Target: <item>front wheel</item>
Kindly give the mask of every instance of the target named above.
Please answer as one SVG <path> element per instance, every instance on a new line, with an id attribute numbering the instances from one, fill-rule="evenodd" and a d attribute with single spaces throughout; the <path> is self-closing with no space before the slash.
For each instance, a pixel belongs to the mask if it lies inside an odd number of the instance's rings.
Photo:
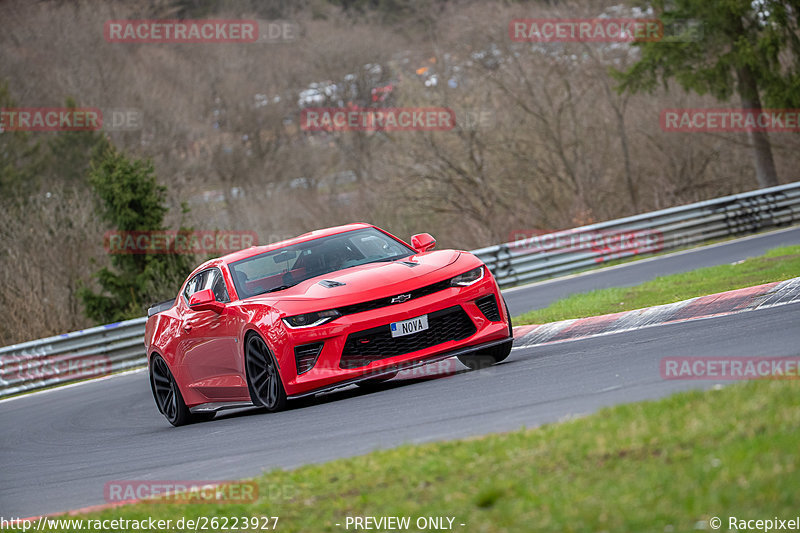
<path id="1" fill-rule="evenodd" d="M 513 339 L 482 351 L 458 356 L 460 362 L 472 370 L 475 370 L 489 367 L 506 359 L 510 353 L 513 345 Z"/>
<path id="2" fill-rule="evenodd" d="M 271 412 L 279 411 L 285 408 L 287 400 L 286 394 L 280 378 L 280 374 L 275 360 L 263 339 L 258 334 L 251 334 L 247 339 L 245 349 L 246 370 L 248 386 L 252 402 L 258 406 L 262 406 Z"/>

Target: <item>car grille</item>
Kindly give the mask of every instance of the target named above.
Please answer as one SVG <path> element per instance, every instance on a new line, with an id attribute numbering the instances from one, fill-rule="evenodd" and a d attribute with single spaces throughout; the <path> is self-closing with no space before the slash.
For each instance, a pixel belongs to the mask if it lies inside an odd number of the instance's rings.
<path id="1" fill-rule="evenodd" d="M 476 333 L 476 328 L 472 321 L 463 309 L 459 306 L 455 306 L 428 314 L 428 329 L 414 334 L 392 338 L 389 324 L 351 334 L 347 338 L 340 362 L 340 368 L 354 368 L 366 366 L 371 362 L 428 348 L 449 341 L 464 339 Z"/>
<path id="2" fill-rule="evenodd" d="M 393 304 L 392 299 L 399 295 L 396 295 L 388 297 L 382 298 L 342 307 L 336 309 L 343 315 L 353 314 L 389 306 Z M 405 295 L 410 295 L 407 301 L 434 293 L 450 287 L 450 280 L 448 279 L 403 293 Z"/>
<path id="3" fill-rule="evenodd" d="M 491 294 L 476 300 L 476 305 L 488 320 L 497 322 L 501 320 L 500 314 L 495 296 Z"/>

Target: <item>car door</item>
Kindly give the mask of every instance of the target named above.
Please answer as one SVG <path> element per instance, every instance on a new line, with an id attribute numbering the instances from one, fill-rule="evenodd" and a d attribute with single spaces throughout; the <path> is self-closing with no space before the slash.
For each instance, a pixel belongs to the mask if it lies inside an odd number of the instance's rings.
<path id="1" fill-rule="evenodd" d="M 243 378 L 244 372 L 239 354 L 237 314 L 226 308 L 221 314 L 210 310 L 194 310 L 188 304 L 192 294 L 200 290 L 213 289 L 216 300 L 225 303 L 230 301 L 228 288 L 219 268 L 214 267 L 200 272 L 187 283 L 182 298 L 181 332 L 184 372 L 190 383 L 190 388 L 204 396 L 208 402 L 249 399 L 246 383 Z"/>

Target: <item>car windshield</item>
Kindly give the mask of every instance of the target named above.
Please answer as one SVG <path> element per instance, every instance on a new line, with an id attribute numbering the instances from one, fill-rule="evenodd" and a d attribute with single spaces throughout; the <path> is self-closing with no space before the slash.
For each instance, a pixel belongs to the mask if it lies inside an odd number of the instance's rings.
<path id="1" fill-rule="evenodd" d="M 367 263 L 393 261 L 413 255 L 415 251 L 399 241 L 374 228 L 366 228 L 320 238 L 263 253 L 253 257 L 229 264 L 238 296 L 242 299 L 266 293 L 285 289 L 311 278 Z"/>

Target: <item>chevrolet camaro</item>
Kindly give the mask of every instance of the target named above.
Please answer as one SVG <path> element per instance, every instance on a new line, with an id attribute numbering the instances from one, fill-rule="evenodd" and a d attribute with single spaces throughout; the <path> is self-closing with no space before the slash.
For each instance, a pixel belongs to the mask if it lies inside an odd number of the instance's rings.
<path id="1" fill-rule="evenodd" d="M 497 283 L 485 265 L 469 251 L 433 250 L 436 241 L 428 234 L 413 235 L 410 245 L 375 226 L 359 223 L 310 232 L 287 241 L 241 250 L 203 263 L 187 278 L 176 298 L 150 308 L 144 334 L 151 388 L 158 409 L 173 426 L 211 418 L 220 410 L 255 405 L 274 412 L 286 407 L 287 400 L 310 395 L 353 384 L 375 384 L 392 378 L 400 371 L 455 356 L 471 370 L 505 360 L 512 347 L 511 321 Z"/>

